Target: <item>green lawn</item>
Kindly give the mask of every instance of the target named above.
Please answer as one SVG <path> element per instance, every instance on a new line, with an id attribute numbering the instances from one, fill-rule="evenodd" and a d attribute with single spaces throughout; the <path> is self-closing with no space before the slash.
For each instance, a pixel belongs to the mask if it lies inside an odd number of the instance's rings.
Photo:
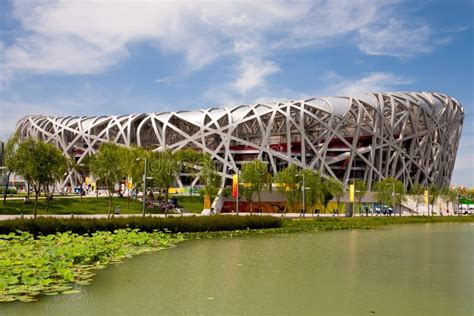
<path id="1" fill-rule="evenodd" d="M 108 198 L 104 197 L 94 198 L 95 197 L 83 198 L 81 204 L 80 197 L 69 198 L 55 197 L 53 202 L 50 202 L 48 214 L 104 214 L 108 212 Z M 7 200 L 7 205 L 0 204 L 0 214 L 32 214 L 34 207 L 33 202 L 25 205 L 22 200 Z M 128 201 L 126 197 L 122 198 L 114 197 L 112 201 L 112 206 L 120 208 L 120 214 L 140 214 L 142 211 L 142 203 L 140 199 L 136 201 L 132 200 Z M 201 213 L 203 205 L 203 198 L 199 196 L 192 197 L 186 196 L 177 196 L 178 204 L 193 213 Z M 38 214 L 46 214 L 45 209 L 45 199 L 38 199 Z M 159 213 L 160 211 L 156 209 L 147 209 L 146 213 Z"/>

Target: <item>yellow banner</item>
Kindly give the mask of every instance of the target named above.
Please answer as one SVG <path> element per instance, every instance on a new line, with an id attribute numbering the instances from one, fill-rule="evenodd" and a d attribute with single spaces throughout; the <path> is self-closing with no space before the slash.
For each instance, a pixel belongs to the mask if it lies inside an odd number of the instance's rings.
<path id="1" fill-rule="evenodd" d="M 350 184 L 349 187 L 349 200 L 350 202 L 354 202 L 355 198 L 354 193 L 355 195 L 355 188 L 354 184 Z"/>
<path id="2" fill-rule="evenodd" d="M 429 194 L 428 190 L 425 190 L 424 193 L 424 201 L 427 206 L 428 206 L 429 202 Z"/>
<path id="3" fill-rule="evenodd" d="M 238 175 L 233 175 L 232 190 L 232 196 L 235 198 L 237 198 L 238 194 Z"/>
<path id="4" fill-rule="evenodd" d="M 205 195 L 204 198 L 204 209 L 210 209 L 211 207 L 211 202 L 210 197 L 209 195 Z"/>

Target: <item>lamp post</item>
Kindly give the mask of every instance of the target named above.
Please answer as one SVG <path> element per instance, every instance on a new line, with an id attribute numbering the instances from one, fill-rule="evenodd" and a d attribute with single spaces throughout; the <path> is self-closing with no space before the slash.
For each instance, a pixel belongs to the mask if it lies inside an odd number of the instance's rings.
<path id="1" fill-rule="evenodd" d="M 392 186 L 392 200 L 394 211 L 395 213 L 395 183 L 391 182 L 393 183 L 388 183 L 386 184 L 387 186 L 390 185 Z M 400 215 L 401 217 L 401 212 Z"/>
<path id="2" fill-rule="evenodd" d="M 303 213 L 302 216 L 305 217 L 306 210 L 305 193 L 306 188 L 305 187 L 305 174 L 303 169 L 303 172 L 300 174 L 295 175 L 298 177 L 301 176 L 302 178 L 302 189 L 301 187 L 302 193 L 302 208 L 303 206 L 302 213 Z"/>
<path id="3" fill-rule="evenodd" d="M 142 210 L 142 216 L 145 216 L 146 198 L 146 189 L 147 171 L 147 159 L 146 157 L 144 158 L 137 158 L 136 161 L 144 160 L 144 170 L 143 183 L 144 183 L 143 194 L 142 201 L 143 199 Z"/>

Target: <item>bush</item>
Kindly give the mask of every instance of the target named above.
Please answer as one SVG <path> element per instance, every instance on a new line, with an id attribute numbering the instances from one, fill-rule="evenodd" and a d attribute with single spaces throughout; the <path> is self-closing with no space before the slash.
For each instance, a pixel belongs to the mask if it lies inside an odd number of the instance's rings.
<path id="1" fill-rule="evenodd" d="M 19 231 L 28 232 L 36 236 L 43 235 L 54 234 L 58 232 L 69 232 L 80 234 L 86 234 L 98 231 L 108 231 L 113 232 L 118 229 L 129 228 L 147 232 L 160 231 L 168 231 L 172 233 L 187 232 L 227 231 L 236 230 L 258 229 L 269 228 L 278 228 L 282 226 L 282 221 L 278 218 L 267 216 L 207 216 L 205 217 L 174 217 L 166 218 L 144 217 L 113 218 L 111 219 L 96 219 L 72 218 L 66 219 L 47 217 L 40 217 L 36 219 L 23 219 L 7 220 L 0 223 L 0 234 L 6 234 Z"/>
<path id="2" fill-rule="evenodd" d="M 7 194 L 17 194 L 17 192 L 16 188 L 8 188 L 7 190 Z M 0 194 L 4 194 L 5 190 L 5 187 L 0 187 Z"/>

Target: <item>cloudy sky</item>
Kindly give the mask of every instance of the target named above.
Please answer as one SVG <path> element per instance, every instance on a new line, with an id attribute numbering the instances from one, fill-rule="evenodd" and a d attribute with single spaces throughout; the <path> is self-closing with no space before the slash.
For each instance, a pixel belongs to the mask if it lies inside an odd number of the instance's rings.
<path id="1" fill-rule="evenodd" d="M 18 119 L 27 114 L 86 115 L 154 112 L 275 100 L 295 99 L 312 96 L 388 91 L 435 91 L 451 95 L 464 105 L 466 115 L 461 145 L 456 163 L 453 183 L 474 186 L 474 125 L 473 2 L 469 0 L 421 1 L 373 0 L 295 1 L 169 1 L 50 1 L 2 0 L 0 4 L 0 139 L 7 139 Z"/>

